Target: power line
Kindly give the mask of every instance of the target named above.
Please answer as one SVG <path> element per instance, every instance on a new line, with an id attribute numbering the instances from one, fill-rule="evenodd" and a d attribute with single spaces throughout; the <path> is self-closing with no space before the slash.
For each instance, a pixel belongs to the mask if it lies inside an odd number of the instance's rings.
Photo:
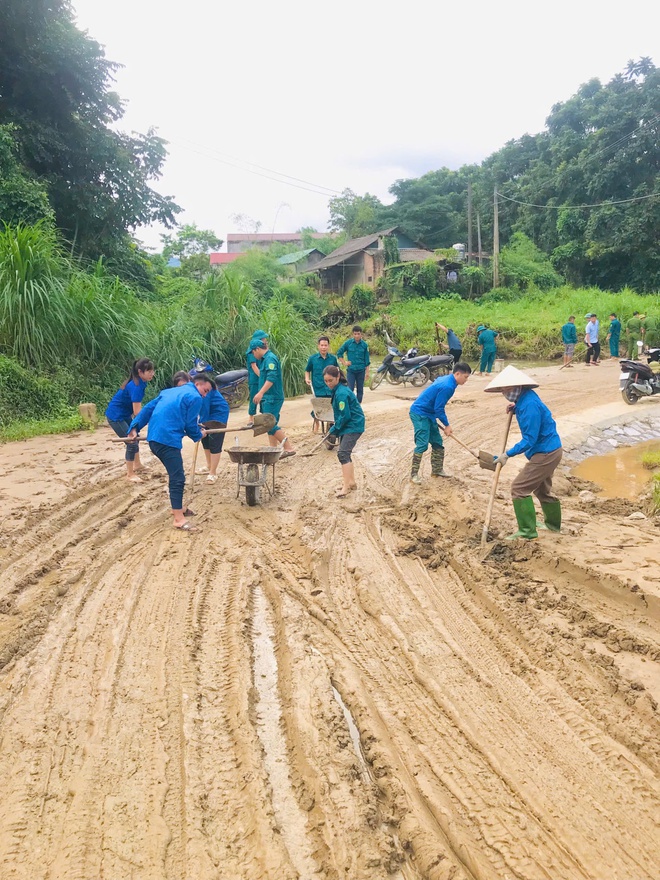
<path id="1" fill-rule="evenodd" d="M 273 181 L 328 197 L 341 194 L 339 191 L 273 170 L 257 164 L 239 159 L 211 148 L 172 140 L 170 142 L 192 152 L 229 166 Z M 258 168 L 270 173 L 268 174 L 253 169 Z M 221 156 L 228 156 L 228 158 L 221 158 Z M 276 178 L 270 175 L 278 175 Z M 231 159 L 236 161 L 228 161 Z"/>
<path id="2" fill-rule="evenodd" d="M 630 203 L 651 199 L 660 196 L 659 192 L 652 193 L 648 195 L 619 200 L 614 200 L 592 204 L 582 204 L 574 205 L 570 204 L 554 205 L 528 203 L 505 195 L 498 189 L 498 196 L 506 200 L 523 206 L 546 209 L 559 210 L 568 208 L 587 209 L 606 207 L 614 205 Z"/>

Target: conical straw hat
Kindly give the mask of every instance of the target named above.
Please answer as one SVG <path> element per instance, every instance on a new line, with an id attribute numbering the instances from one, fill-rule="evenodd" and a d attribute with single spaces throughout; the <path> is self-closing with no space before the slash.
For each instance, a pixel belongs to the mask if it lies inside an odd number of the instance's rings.
<path id="1" fill-rule="evenodd" d="M 487 392 L 500 392 L 505 388 L 521 386 L 531 388 L 538 387 L 538 384 L 531 379 L 523 372 L 512 365 L 509 365 L 483 390 Z"/>

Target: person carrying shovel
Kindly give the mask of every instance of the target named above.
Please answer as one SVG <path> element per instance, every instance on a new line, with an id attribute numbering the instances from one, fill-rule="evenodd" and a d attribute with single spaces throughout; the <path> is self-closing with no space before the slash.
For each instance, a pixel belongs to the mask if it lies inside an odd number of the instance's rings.
<path id="1" fill-rule="evenodd" d="M 337 456 L 342 468 L 342 474 L 343 484 L 336 493 L 337 498 L 345 497 L 351 491 L 357 488 L 351 454 L 357 442 L 365 429 L 365 419 L 363 410 L 356 396 L 348 386 L 347 379 L 338 366 L 329 365 L 324 370 L 324 380 L 328 388 L 332 393 L 332 402 L 334 417 L 334 426 L 330 429 L 328 437 L 336 436 L 340 438 Z"/>
<path id="2" fill-rule="evenodd" d="M 276 446 L 282 442 L 284 449 L 281 455 L 281 459 L 297 454 L 278 422 L 282 406 L 284 402 L 284 393 L 281 366 L 278 358 L 267 346 L 265 340 L 253 337 L 250 344 L 260 373 L 259 382 L 259 389 L 253 398 L 254 404 L 260 407 L 261 413 L 271 413 L 275 419 L 275 425 L 268 433 L 270 446 Z"/>
<path id="3" fill-rule="evenodd" d="M 413 425 L 415 446 L 412 459 L 411 482 L 418 484 L 422 483 L 419 473 L 423 455 L 431 444 L 431 457 L 432 477 L 449 477 L 443 468 L 445 452 L 438 422 L 442 427 L 445 435 L 450 436 L 452 432 L 444 407 L 454 394 L 458 386 L 466 383 L 472 371 L 468 363 L 460 362 L 455 365 L 452 375 L 440 377 L 421 393 L 411 406 L 409 414 Z"/>
<path id="4" fill-rule="evenodd" d="M 246 352 L 246 363 L 248 374 L 248 388 L 249 394 L 248 411 L 249 419 L 248 426 L 252 427 L 252 417 L 257 413 L 257 406 L 254 402 L 254 396 L 258 393 L 259 387 L 259 369 L 251 346 L 254 342 L 262 340 L 268 348 L 268 335 L 265 331 L 259 330 L 255 330 Z"/>
<path id="5" fill-rule="evenodd" d="M 167 471 L 169 479 L 169 492 L 174 528 L 184 531 L 197 530 L 186 521 L 183 506 L 185 479 L 182 455 L 182 439 L 185 434 L 196 442 L 201 440 L 205 432 L 199 427 L 198 420 L 204 397 L 211 391 L 212 386 L 207 376 L 201 374 L 194 377 L 193 382 L 163 391 L 134 417 L 129 426 L 128 441 L 135 440 L 140 429 L 149 424 L 148 441 L 151 452 L 160 459 Z"/>
<path id="6" fill-rule="evenodd" d="M 508 402 L 507 413 L 515 413 L 522 437 L 520 441 L 494 459 L 495 464 L 505 465 L 509 459 L 523 452 L 528 462 L 511 483 L 511 492 L 518 530 L 507 538 L 533 539 L 538 537 L 537 526 L 559 533 L 561 527 L 561 503 L 552 491 L 552 481 L 553 475 L 562 458 L 563 450 L 555 422 L 549 409 L 534 390 L 538 385 L 523 372 L 510 365 L 483 390 L 502 393 Z M 541 505 L 544 519 L 544 525 L 537 524 L 536 512 L 532 494 L 536 495 Z"/>

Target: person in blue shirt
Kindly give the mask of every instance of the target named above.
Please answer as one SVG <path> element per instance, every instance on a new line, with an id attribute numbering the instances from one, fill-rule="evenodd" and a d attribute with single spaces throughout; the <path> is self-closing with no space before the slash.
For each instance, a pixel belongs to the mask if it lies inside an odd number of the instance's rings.
<path id="1" fill-rule="evenodd" d="M 621 331 L 622 324 L 614 312 L 609 315 L 610 325 L 607 337 L 609 344 L 611 358 L 619 358 L 619 351 Z"/>
<path id="2" fill-rule="evenodd" d="M 357 388 L 357 402 L 362 403 L 364 386 L 369 378 L 370 356 L 368 343 L 363 339 L 361 326 L 355 325 L 352 329 L 352 338 L 345 341 L 337 352 L 337 357 L 343 366 L 347 368 L 346 376 L 349 389 L 353 391 Z"/>
<path id="3" fill-rule="evenodd" d="M 185 475 L 181 450 L 183 437 L 187 436 L 197 443 L 205 434 L 198 421 L 204 397 L 213 389 L 208 376 L 201 374 L 195 376 L 191 383 L 164 390 L 134 417 L 129 427 L 128 438 L 136 439 L 141 428 L 148 424 L 148 443 L 153 454 L 160 459 L 167 471 L 169 479 L 169 491 L 174 527 L 186 531 L 197 530 L 186 521 L 183 506 Z"/>
<path id="4" fill-rule="evenodd" d="M 437 322 L 435 323 L 436 329 L 444 331 L 447 335 L 447 341 L 449 353 L 454 359 L 455 364 L 461 361 L 462 353 L 462 344 L 460 340 L 453 330 Z"/>
<path id="5" fill-rule="evenodd" d="M 109 425 L 119 437 L 125 438 L 129 430 L 129 424 L 135 415 L 140 412 L 141 404 L 145 394 L 147 383 L 153 379 L 155 372 L 154 365 L 148 357 L 134 361 L 128 377 L 110 401 L 105 413 Z M 128 480 L 137 483 L 143 482 L 137 474 L 143 469 L 139 454 L 139 443 L 127 443 L 125 453 Z"/>
<path id="6" fill-rule="evenodd" d="M 589 313 L 584 317 L 589 318 L 585 328 L 585 336 L 584 340 L 587 345 L 586 360 L 586 365 L 589 366 L 593 363 L 593 365 L 598 365 L 600 361 L 599 322 L 596 313 Z"/>
<path id="7" fill-rule="evenodd" d="M 494 462 L 505 465 L 509 458 L 523 453 L 528 461 L 511 483 L 511 493 L 518 530 L 508 538 L 534 539 L 538 537 L 537 526 L 556 532 L 561 530 L 561 503 L 552 491 L 552 477 L 563 456 L 562 444 L 551 412 L 534 390 L 538 385 L 521 371 L 513 366 L 509 366 L 483 390 L 490 392 L 501 392 L 509 402 L 506 412 L 515 414 L 522 435 L 521 440 L 496 458 Z M 535 507 L 532 494 L 536 495 L 541 505 L 544 519 L 543 525 L 537 523 Z"/>
<path id="8" fill-rule="evenodd" d="M 492 371 L 497 354 L 497 348 L 496 339 L 499 335 L 499 331 L 486 328 L 484 324 L 477 326 L 477 340 L 482 349 L 482 353 L 479 366 L 479 376 L 483 375 L 484 369 L 489 375 Z"/>
<path id="9" fill-rule="evenodd" d="M 276 446 L 282 443 L 284 450 L 280 457 L 285 458 L 296 454 L 295 450 L 278 422 L 284 401 L 284 393 L 282 373 L 280 362 L 276 355 L 268 349 L 266 341 L 253 338 L 250 344 L 260 373 L 259 382 L 259 390 L 254 396 L 253 400 L 262 413 L 271 413 L 275 418 L 276 424 L 268 433 L 270 446 Z"/>
<path id="10" fill-rule="evenodd" d="M 329 433 L 332 436 L 340 438 L 337 456 L 342 468 L 342 485 L 336 493 L 336 497 L 340 498 L 357 488 L 354 471 L 354 466 L 351 453 L 365 428 L 365 419 L 363 410 L 353 391 L 349 389 L 345 375 L 337 366 L 329 365 L 324 370 L 324 380 L 326 385 L 331 392 L 334 417 L 334 424 Z"/>
<path id="11" fill-rule="evenodd" d="M 575 347 L 577 343 L 577 329 L 575 325 L 575 316 L 571 315 L 561 329 L 562 343 L 564 344 L 563 367 L 572 367 L 571 361 L 574 357 Z"/>
<path id="12" fill-rule="evenodd" d="M 320 336 L 317 341 L 318 347 L 318 352 L 309 357 L 305 370 L 305 381 L 315 398 L 331 398 L 331 393 L 325 383 L 323 373 L 325 367 L 330 365 L 337 366 L 338 362 L 337 357 L 329 352 L 330 342 L 328 336 Z M 315 432 L 318 428 L 318 422 L 312 410 L 313 426 Z"/>
<path id="13" fill-rule="evenodd" d="M 411 482 L 421 484 L 419 472 L 423 456 L 430 444 L 431 448 L 431 458 L 432 476 L 441 477 L 449 476 L 444 470 L 444 461 L 445 453 L 443 441 L 439 429 L 440 425 L 446 435 L 450 436 L 452 432 L 445 410 L 446 405 L 458 387 L 466 383 L 472 371 L 467 363 L 459 361 L 455 366 L 452 375 L 440 377 L 421 393 L 411 406 L 409 414 L 413 425 L 415 446 L 412 459 Z"/>
<path id="14" fill-rule="evenodd" d="M 259 341 L 263 341 L 267 349 L 269 336 L 264 330 L 255 330 L 252 335 L 246 354 L 246 364 L 248 372 L 248 389 L 249 393 L 248 412 L 249 417 L 248 426 L 252 426 L 253 422 L 252 417 L 257 413 L 257 406 L 254 402 L 254 395 L 259 391 L 259 368 L 252 347 L 255 342 Z"/>
<path id="15" fill-rule="evenodd" d="M 204 397 L 198 420 L 206 430 L 226 428 L 229 416 L 229 405 L 218 389 L 212 378 L 207 374 L 208 379 L 212 387 L 210 392 Z M 224 443 L 225 433 L 219 434 L 210 434 L 203 437 L 201 442 L 204 450 L 207 463 L 207 483 L 214 483 L 218 480 L 217 469 Z"/>

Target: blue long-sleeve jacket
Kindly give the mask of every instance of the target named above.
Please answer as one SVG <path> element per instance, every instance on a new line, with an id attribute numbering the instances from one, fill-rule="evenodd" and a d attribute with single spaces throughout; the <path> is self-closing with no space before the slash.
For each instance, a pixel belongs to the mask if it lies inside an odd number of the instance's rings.
<path id="1" fill-rule="evenodd" d="M 339 436 L 349 433 L 363 433 L 365 428 L 365 417 L 361 406 L 353 392 L 346 385 L 338 384 L 335 388 L 332 395 L 332 402 L 334 417 L 334 424 L 330 432 Z"/>
<path id="2" fill-rule="evenodd" d="M 133 419 L 128 430 L 139 430 L 149 423 L 148 439 L 176 448 L 181 449 L 183 436 L 186 435 L 195 441 L 201 440 L 202 436 L 198 423 L 198 419 L 203 399 L 193 382 L 179 387 L 165 390 L 146 406 Z"/>
<path id="3" fill-rule="evenodd" d="M 202 404 L 199 415 L 199 421 L 203 424 L 209 421 L 215 421 L 227 423 L 229 416 L 229 406 L 227 402 L 220 392 L 213 388 L 202 400 Z"/>
<path id="4" fill-rule="evenodd" d="M 445 410 L 446 404 L 456 391 L 458 384 L 453 374 L 437 379 L 419 395 L 410 408 L 410 412 L 434 420 L 438 419 L 444 426 L 448 426 L 449 422 Z"/>
<path id="5" fill-rule="evenodd" d="M 506 452 L 509 457 L 524 453 L 527 459 L 538 453 L 548 453 L 561 448 L 562 444 L 553 418 L 550 411 L 533 389 L 525 389 L 516 403 L 514 410 L 522 436 L 521 440 Z"/>

